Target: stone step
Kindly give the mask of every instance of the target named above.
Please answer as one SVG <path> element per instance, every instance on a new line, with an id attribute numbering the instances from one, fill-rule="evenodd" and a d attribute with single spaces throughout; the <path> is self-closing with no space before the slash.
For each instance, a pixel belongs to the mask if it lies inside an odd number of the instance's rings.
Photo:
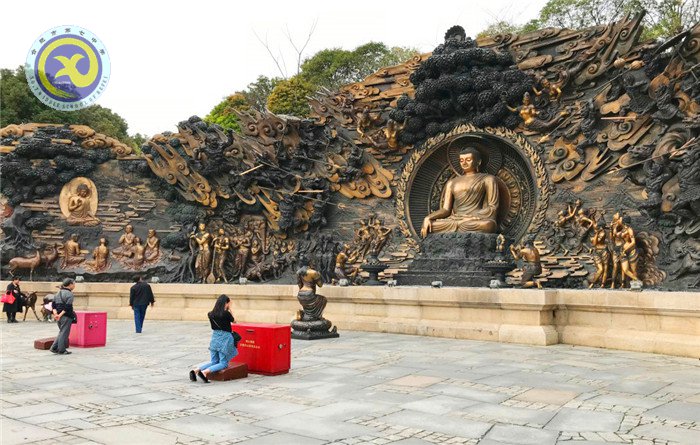
<path id="1" fill-rule="evenodd" d="M 220 381 L 227 381 L 237 379 L 244 378 L 248 376 L 248 368 L 246 363 L 231 362 L 227 368 L 221 371 L 209 374 L 208 377 L 209 380 Z"/>
<path id="2" fill-rule="evenodd" d="M 42 350 L 46 350 L 50 349 L 50 348 L 56 339 L 56 337 L 48 337 L 50 338 L 46 338 L 36 339 L 34 342 L 34 348 L 37 349 Z"/>

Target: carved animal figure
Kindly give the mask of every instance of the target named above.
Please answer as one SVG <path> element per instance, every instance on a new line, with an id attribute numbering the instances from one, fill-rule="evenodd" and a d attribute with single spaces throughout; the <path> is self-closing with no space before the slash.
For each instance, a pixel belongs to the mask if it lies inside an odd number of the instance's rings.
<path id="1" fill-rule="evenodd" d="M 46 268 L 52 267 L 54 263 L 58 258 L 59 254 L 58 250 L 59 244 L 54 244 L 50 246 L 50 251 L 41 256 L 41 259 Z"/>
<path id="2" fill-rule="evenodd" d="M 41 262 L 41 255 L 38 249 L 33 257 L 29 258 L 21 257 L 17 257 L 10 259 L 9 264 L 9 271 L 10 275 L 14 276 L 14 272 L 19 269 L 30 269 L 30 282 L 32 279 L 33 271 L 40 266 Z"/>
<path id="3" fill-rule="evenodd" d="M 38 321 L 41 321 L 38 316 L 36 311 L 35 306 L 37 300 L 37 296 L 36 292 L 32 292 L 27 295 L 23 294 L 22 293 L 22 297 L 24 301 L 25 310 L 24 314 L 23 321 L 26 321 L 26 317 L 30 307 Z"/>

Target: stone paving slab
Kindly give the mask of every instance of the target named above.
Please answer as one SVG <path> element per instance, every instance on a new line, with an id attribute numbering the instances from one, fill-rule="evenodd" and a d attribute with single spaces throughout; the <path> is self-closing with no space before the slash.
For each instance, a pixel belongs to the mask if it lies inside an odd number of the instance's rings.
<path id="1" fill-rule="evenodd" d="M 700 436 L 700 362 L 693 359 L 561 345 L 541 347 L 375 333 L 345 332 L 337 339 L 314 342 L 293 341 L 291 373 L 272 377 L 251 374 L 247 379 L 206 384 L 189 382 L 188 368 L 208 359 L 209 328 L 207 323 L 146 321 L 143 335 L 133 334 L 133 322 L 110 319 L 106 348 L 72 348 L 72 355 L 60 356 L 33 349 L 33 339 L 56 335 L 56 324 L 35 322 L 0 324 L 0 421 L 2 445 L 25 444 L 148 444 L 218 445 L 247 444 L 315 445 L 538 444 L 699 444 Z"/>
<path id="2" fill-rule="evenodd" d="M 486 439 L 493 440 L 502 443 L 508 443 L 516 445 L 546 445 L 555 444 L 558 436 L 556 432 L 544 430 L 536 428 L 523 427 L 511 425 L 496 425 L 486 434 Z"/>
<path id="3" fill-rule="evenodd" d="M 550 429 L 557 430 L 581 432 L 588 431 L 617 431 L 623 416 L 617 413 L 586 411 L 577 410 L 565 408 L 558 412 L 545 428 Z"/>

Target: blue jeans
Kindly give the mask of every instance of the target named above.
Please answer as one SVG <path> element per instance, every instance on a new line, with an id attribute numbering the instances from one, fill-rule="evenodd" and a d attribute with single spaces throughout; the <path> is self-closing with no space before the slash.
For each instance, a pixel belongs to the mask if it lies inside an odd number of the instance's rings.
<path id="1" fill-rule="evenodd" d="M 230 360 L 238 354 L 238 350 L 234 347 L 232 335 L 230 332 L 215 330 L 212 333 L 210 345 L 210 361 L 197 367 L 202 371 L 207 370 L 211 372 L 216 372 L 227 368 Z"/>
<path id="2" fill-rule="evenodd" d="M 141 333 L 143 324 L 145 319 L 146 311 L 149 304 L 143 305 L 133 305 L 136 334 L 137 333 Z"/>

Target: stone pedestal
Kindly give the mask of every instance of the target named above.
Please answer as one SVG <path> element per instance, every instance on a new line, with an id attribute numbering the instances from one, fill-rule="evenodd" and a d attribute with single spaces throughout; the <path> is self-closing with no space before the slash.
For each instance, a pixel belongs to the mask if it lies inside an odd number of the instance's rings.
<path id="1" fill-rule="evenodd" d="M 369 276 L 367 281 L 362 284 L 372 286 L 381 286 L 387 284 L 380 280 L 378 275 L 386 269 L 388 268 L 388 265 L 380 262 L 376 255 L 370 255 L 366 261 L 360 267 L 361 270 L 368 272 Z"/>
<path id="2" fill-rule="evenodd" d="M 444 286 L 487 287 L 492 279 L 498 279 L 502 281 L 505 273 L 517 267 L 510 259 L 506 259 L 503 253 L 496 252 L 496 244 L 497 234 L 474 232 L 465 233 L 444 233 L 430 234 L 421 242 L 421 251 L 405 272 L 399 272 L 396 276 L 399 285 L 429 285 L 433 281 L 442 281 Z M 509 242 L 505 244 L 504 251 L 508 251 Z"/>
<path id="3" fill-rule="evenodd" d="M 291 335 L 292 339 L 310 340 L 330 338 L 338 338 L 339 335 L 335 326 L 331 329 L 332 323 L 328 320 L 324 318 L 308 321 L 300 320 L 293 320 L 291 323 Z"/>

